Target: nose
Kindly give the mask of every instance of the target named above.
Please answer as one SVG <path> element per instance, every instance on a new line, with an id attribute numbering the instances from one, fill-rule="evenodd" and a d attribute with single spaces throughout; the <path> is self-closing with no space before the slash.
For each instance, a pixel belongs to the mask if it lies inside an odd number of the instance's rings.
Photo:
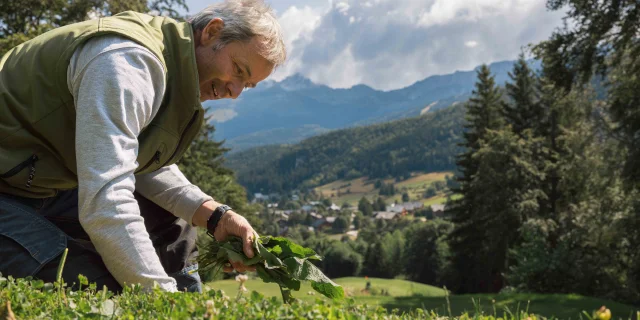
<path id="1" fill-rule="evenodd" d="M 243 85 L 241 82 L 237 81 L 230 81 L 232 82 L 228 82 L 226 88 L 228 92 L 228 95 L 233 99 L 235 99 L 239 97 L 243 90 Z"/>

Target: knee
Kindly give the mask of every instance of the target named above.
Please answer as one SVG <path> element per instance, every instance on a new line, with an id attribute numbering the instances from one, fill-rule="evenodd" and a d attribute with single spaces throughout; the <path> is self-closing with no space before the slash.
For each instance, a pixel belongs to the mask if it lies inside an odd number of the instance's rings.
<path id="1" fill-rule="evenodd" d="M 202 293 L 202 282 L 198 272 L 198 266 L 196 263 L 177 272 L 169 275 L 176 280 L 178 289 L 180 291 L 195 292 Z"/>

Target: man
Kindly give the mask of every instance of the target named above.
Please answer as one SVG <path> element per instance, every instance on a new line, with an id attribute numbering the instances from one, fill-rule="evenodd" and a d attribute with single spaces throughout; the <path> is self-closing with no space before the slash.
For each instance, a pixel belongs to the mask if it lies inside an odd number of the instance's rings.
<path id="1" fill-rule="evenodd" d="M 238 97 L 244 88 L 253 87 L 268 76 L 286 57 L 280 28 L 271 10 L 260 0 L 231 0 L 207 7 L 188 22 L 180 23 L 171 19 L 130 12 L 55 29 L 12 49 L 0 61 L 0 273 L 17 277 L 31 276 L 52 282 L 64 248 L 70 249 L 62 276 L 67 283 L 77 282 L 78 273 L 117 292 L 126 284 L 139 283 L 148 289 L 156 284 L 168 291 L 201 291 L 201 285 L 194 259 L 197 255 L 195 226 L 206 228 L 220 241 L 232 234 L 243 238 L 246 256 L 252 257 L 251 242 L 255 233 L 246 219 L 214 200 L 188 181 L 175 165 L 199 131 L 204 117 L 201 101 Z M 235 263 L 224 270 L 247 271 L 247 266 Z"/>

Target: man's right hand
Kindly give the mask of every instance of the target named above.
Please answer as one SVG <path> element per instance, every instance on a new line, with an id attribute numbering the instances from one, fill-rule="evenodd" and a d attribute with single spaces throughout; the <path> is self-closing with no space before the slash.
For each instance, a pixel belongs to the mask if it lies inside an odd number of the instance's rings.
<path id="1" fill-rule="evenodd" d="M 254 257 L 254 252 L 252 247 L 254 239 L 257 235 L 255 231 L 244 217 L 232 211 L 227 211 L 220 220 L 213 234 L 217 241 L 224 241 L 229 236 L 237 236 L 242 238 L 243 244 L 243 251 L 248 258 Z M 225 266 L 223 270 L 226 272 L 232 272 L 234 269 L 239 272 L 255 271 L 255 267 L 250 266 L 246 266 L 240 262 L 234 262 L 230 261 L 231 266 Z"/>

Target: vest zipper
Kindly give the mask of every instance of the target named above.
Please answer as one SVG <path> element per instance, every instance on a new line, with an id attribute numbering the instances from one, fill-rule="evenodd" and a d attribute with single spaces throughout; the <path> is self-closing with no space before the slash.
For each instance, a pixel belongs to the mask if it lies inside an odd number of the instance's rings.
<path id="1" fill-rule="evenodd" d="M 173 153 L 162 166 L 163 167 L 167 165 L 175 156 L 180 148 L 181 144 L 182 144 L 185 137 L 185 135 L 188 130 L 193 124 L 197 117 L 200 111 L 196 111 L 184 131 Z"/>
<path id="2" fill-rule="evenodd" d="M 8 178 L 14 176 L 26 167 L 30 165 L 30 170 L 29 177 L 25 185 L 27 189 L 30 188 L 35 174 L 35 162 L 39 159 L 37 155 L 33 154 L 30 158 L 24 161 L 5 173 L 0 175 L 0 178 Z"/>
<path id="3" fill-rule="evenodd" d="M 135 172 L 139 172 L 143 171 L 149 167 L 153 162 L 158 163 L 159 163 L 161 154 L 161 152 L 157 150 L 152 158 L 145 166 Z"/>

